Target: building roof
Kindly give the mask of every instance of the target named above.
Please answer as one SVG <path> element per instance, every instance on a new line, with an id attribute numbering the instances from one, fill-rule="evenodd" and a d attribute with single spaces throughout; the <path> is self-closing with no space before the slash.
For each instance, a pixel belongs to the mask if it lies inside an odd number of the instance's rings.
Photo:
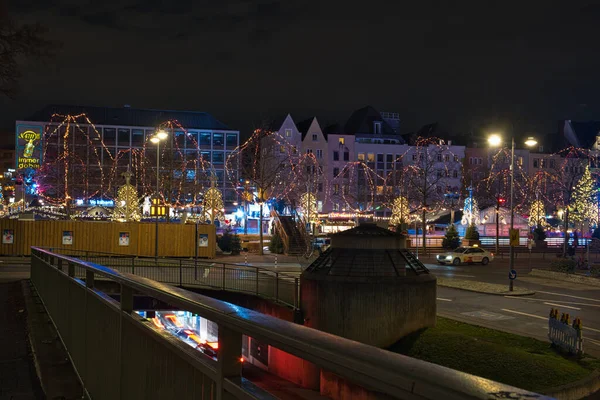
<path id="1" fill-rule="evenodd" d="M 572 146 L 588 149 L 592 148 L 596 142 L 596 137 L 600 135 L 600 121 L 574 121 L 568 120 L 564 121 L 562 135 Z M 569 124 L 574 134 L 574 138 L 568 135 Z"/>
<path id="2" fill-rule="evenodd" d="M 60 105 L 48 105 L 36 113 L 28 120 L 33 121 L 47 122 L 51 120 L 53 114 L 68 115 L 76 115 L 85 113 L 92 122 L 97 125 L 115 125 L 130 126 L 153 127 L 170 120 L 177 120 L 184 128 L 189 129 L 232 130 L 228 126 L 218 120 L 211 115 L 205 112 L 143 109 L 132 108 L 127 106 L 122 108 L 86 106 Z"/>
<path id="3" fill-rule="evenodd" d="M 393 128 L 385 121 L 377 110 L 371 106 L 367 106 L 353 112 L 352 114 L 346 123 L 344 129 L 344 134 L 365 135 L 375 135 L 374 128 L 374 122 L 381 122 L 381 134 L 377 135 L 388 136 L 393 136 L 404 142 L 403 138 L 395 132 Z"/>
<path id="4" fill-rule="evenodd" d="M 330 248 L 316 259 L 305 271 L 305 274 L 311 274 L 333 276 L 356 277 L 385 277 L 404 276 L 406 267 L 405 261 L 400 253 L 398 249 L 380 249 L 376 250 L 360 249 Z"/>

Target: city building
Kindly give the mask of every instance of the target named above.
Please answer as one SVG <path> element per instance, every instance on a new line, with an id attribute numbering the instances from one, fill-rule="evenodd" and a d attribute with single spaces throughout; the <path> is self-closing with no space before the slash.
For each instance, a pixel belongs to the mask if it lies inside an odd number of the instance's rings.
<path id="1" fill-rule="evenodd" d="M 21 174 L 30 175 L 35 182 L 37 194 L 52 201 L 75 203 L 79 206 L 111 205 L 116 196 L 118 188 L 124 184 L 123 172 L 131 171 L 131 181 L 140 195 L 153 195 L 156 191 L 158 173 L 160 195 L 173 204 L 183 206 L 202 201 L 202 191 L 210 186 L 210 175 L 216 175 L 216 186 L 223 190 L 224 201 L 231 202 L 236 200 L 235 188 L 227 182 L 238 180 L 238 171 L 231 171 L 228 179 L 225 165 L 228 156 L 239 144 L 239 131 L 232 129 L 209 114 L 204 112 L 138 109 L 127 106 L 120 108 L 52 105 L 44 108 L 25 121 L 16 121 L 16 167 Z M 159 127 L 167 132 L 168 138 L 158 145 L 149 141 Z M 160 163 L 157 172 L 157 159 Z"/>

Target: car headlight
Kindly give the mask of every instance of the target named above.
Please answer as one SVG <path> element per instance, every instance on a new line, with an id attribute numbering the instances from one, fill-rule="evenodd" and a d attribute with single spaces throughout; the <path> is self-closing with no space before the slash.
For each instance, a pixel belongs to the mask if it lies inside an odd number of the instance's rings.
<path id="1" fill-rule="evenodd" d="M 452 255 L 448 255 L 447 257 L 446 255 L 446 260 L 452 260 Z"/>

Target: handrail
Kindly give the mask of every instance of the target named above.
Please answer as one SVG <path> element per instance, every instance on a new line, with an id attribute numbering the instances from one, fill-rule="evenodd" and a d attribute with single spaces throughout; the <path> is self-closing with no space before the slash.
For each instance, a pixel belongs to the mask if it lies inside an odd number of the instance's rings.
<path id="1" fill-rule="evenodd" d="M 130 274 L 118 272 L 105 267 L 48 251 L 40 248 L 32 247 L 32 255 L 50 267 L 57 269 L 55 265 L 57 259 L 83 268 L 92 281 L 95 273 L 119 283 L 130 293 L 131 289 L 182 309 L 195 313 L 216 323 L 220 329 L 241 333 L 312 363 L 363 387 L 395 398 L 406 399 L 422 398 L 429 399 L 489 399 L 510 394 L 513 399 L 549 398 L 486 379 L 394 353 L 282 320 L 221 301 Z"/>
<path id="2" fill-rule="evenodd" d="M 51 252 L 66 253 L 61 255 L 93 263 L 101 263 L 108 267 L 116 268 L 121 272 L 130 272 L 135 275 L 142 276 L 161 282 L 180 286 L 195 287 L 231 291 L 255 295 L 295 309 L 299 309 L 299 277 L 272 269 L 242 264 L 223 263 L 206 260 L 171 258 L 141 257 L 111 253 L 47 247 L 42 248 Z M 199 269 L 201 273 L 206 270 L 214 270 L 210 278 L 198 276 Z"/>

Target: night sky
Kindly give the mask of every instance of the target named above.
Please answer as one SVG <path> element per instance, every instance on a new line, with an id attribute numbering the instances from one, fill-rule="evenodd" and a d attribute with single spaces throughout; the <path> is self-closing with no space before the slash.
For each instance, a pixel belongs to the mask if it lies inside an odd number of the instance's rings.
<path id="1" fill-rule="evenodd" d="M 600 119 L 599 2 L 523 1 L 519 2 L 381 1 L 340 2 L 285 0 L 252 1 L 132 0 L 79 1 L 75 0 L 13 0 L 10 5 L 13 18 L 26 22 L 39 21 L 50 29 L 49 37 L 63 43 L 53 60 L 29 60 L 18 100 L 0 99 L 0 130 L 13 134 L 14 120 L 25 118 L 48 103 L 131 107 L 206 111 L 245 133 L 256 121 L 290 112 L 297 120 L 315 114 L 327 121 L 345 121 L 353 110 L 369 104 L 380 110 L 400 112 L 403 134 L 437 120 L 444 131 L 460 133 L 490 129 L 512 121 L 518 132 L 531 131 L 543 134 L 556 132 L 558 119 Z"/>

